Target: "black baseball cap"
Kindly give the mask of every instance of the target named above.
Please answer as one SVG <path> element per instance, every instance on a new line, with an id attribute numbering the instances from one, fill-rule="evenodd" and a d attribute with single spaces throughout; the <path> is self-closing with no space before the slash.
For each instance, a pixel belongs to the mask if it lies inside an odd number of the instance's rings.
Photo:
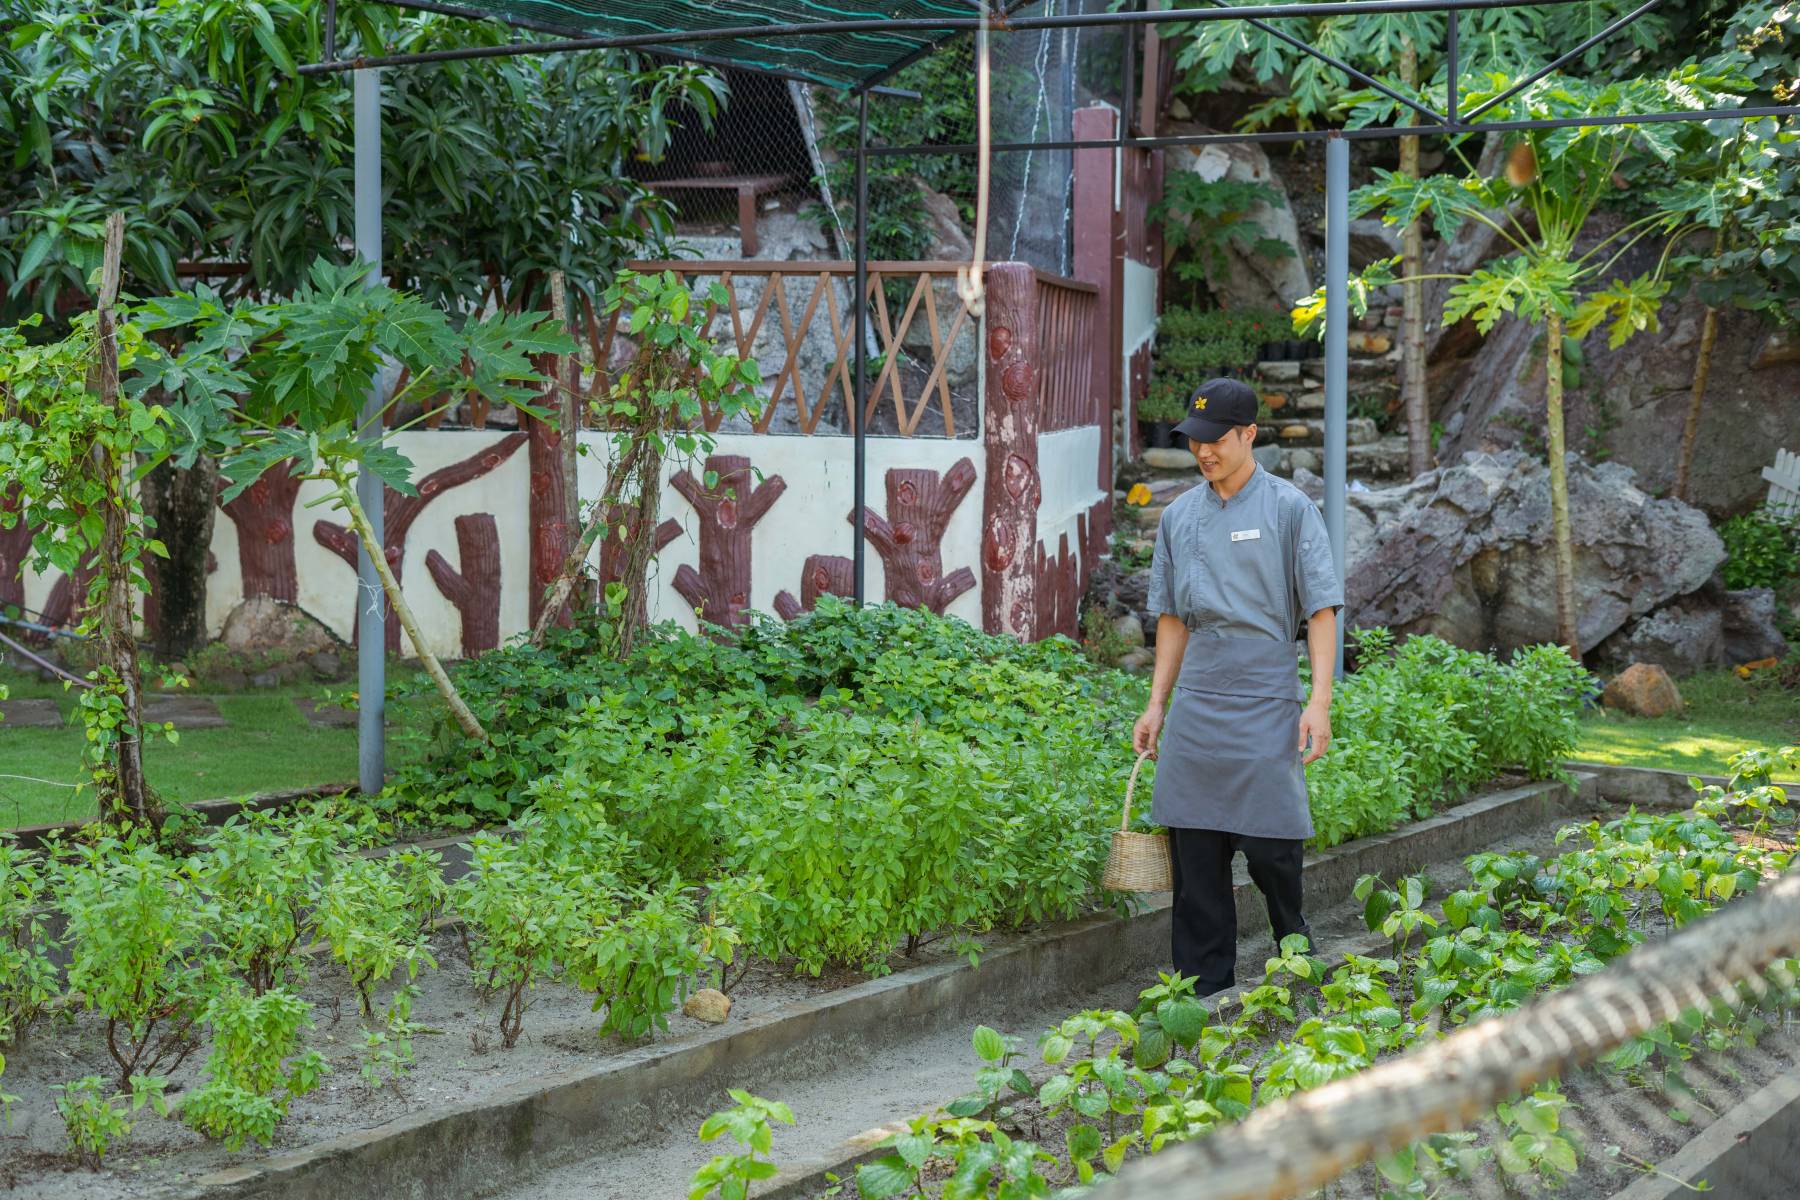
<path id="1" fill-rule="evenodd" d="M 1240 380 L 1228 378 L 1215 378 L 1200 385 L 1190 400 L 1186 418 L 1175 426 L 1175 431 L 1195 441 L 1206 443 L 1219 441 L 1234 427 L 1254 424 L 1258 416 L 1259 398 L 1255 390 Z"/>

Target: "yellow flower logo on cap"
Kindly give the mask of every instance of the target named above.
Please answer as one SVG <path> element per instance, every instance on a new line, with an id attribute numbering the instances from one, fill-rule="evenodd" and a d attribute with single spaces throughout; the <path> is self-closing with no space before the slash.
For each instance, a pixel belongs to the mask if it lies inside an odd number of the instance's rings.
<path id="1" fill-rule="evenodd" d="M 1203 396 L 1197 396 L 1194 402 L 1194 407 L 1197 411 L 1206 409 L 1207 404 L 1207 398 Z"/>

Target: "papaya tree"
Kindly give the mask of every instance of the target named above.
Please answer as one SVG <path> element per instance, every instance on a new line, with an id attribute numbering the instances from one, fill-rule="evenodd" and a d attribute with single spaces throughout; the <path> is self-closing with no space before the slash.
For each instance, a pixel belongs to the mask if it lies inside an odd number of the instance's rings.
<path id="1" fill-rule="evenodd" d="M 1350 128 L 1379 124 L 1420 124 L 1423 120 L 1416 110 L 1394 98 L 1396 93 L 1442 113 L 1447 100 L 1446 20 L 1442 13 L 1388 12 L 1299 18 L 1278 22 L 1206 22 L 1171 27 L 1164 35 L 1174 40 L 1178 89 L 1204 94 L 1234 80 L 1249 80 L 1269 97 L 1248 109 L 1239 127 L 1254 131 L 1291 123 L 1299 129 L 1342 118 Z M 1521 75 L 1542 65 L 1635 6 L 1627 0 L 1587 0 L 1581 3 L 1533 8 L 1476 9 L 1459 13 L 1459 56 L 1461 72 Z M 1424 223 L 1417 218 L 1402 226 L 1400 265 L 1402 303 L 1400 399 L 1407 419 L 1409 468 L 1416 476 L 1430 466 Z M 1627 26 L 1618 36 L 1632 52 L 1619 56 L 1616 45 L 1595 46 L 1579 61 L 1582 70 L 1603 74 L 1655 47 L 1668 29 L 1668 19 L 1653 11 Z M 1287 38 L 1299 39 L 1380 81 L 1389 91 L 1364 88 L 1336 67 L 1309 55 Z M 1422 137 L 1398 138 L 1399 173 L 1413 179 L 1421 176 Z"/>
<path id="2" fill-rule="evenodd" d="M 1377 181 L 1352 195 L 1352 215 L 1376 212 L 1391 226 L 1429 218 L 1441 237 L 1451 237 L 1465 221 L 1489 224 L 1508 252 L 1467 273 L 1440 276 L 1452 282 L 1442 316 L 1447 324 L 1470 317 L 1483 335 L 1510 315 L 1542 326 L 1546 429 L 1559 639 L 1576 656 L 1581 654 L 1570 527 L 1564 419 L 1565 357 L 1602 326 L 1615 349 L 1637 333 L 1657 330 L 1660 306 L 1670 286 L 1666 250 L 1652 269 L 1627 280 L 1613 274 L 1624 255 L 1645 239 L 1682 236 L 1679 216 L 1658 212 L 1620 220 L 1608 233 L 1591 234 L 1589 220 L 1621 191 L 1618 173 L 1627 156 L 1639 150 L 1666 162 L 1680 153 L 1675 129 L 1657 123 L 1531 129 L 1510 134 L 1501 173 L 1488 178 L 1471 168 L 1460 176 L 1444 173 L 1420 179 L 1378 169 Z M 1731 99 L 1723 94 L 1736 80 L 1689 65 L 1663 76 L 1600 85 L 1551 77 L 1516 96 L 1507 115 L 1520 120 L 1560 120 L 1676 108 Z M 1351 289 L 1353 307 L 1365 312 L 1370 291 L 1398 282 L 1394 258 L 1367 268 Z M 1323 289 L 1293 311 L 1297 327 L 1312 328 L 1323 321 Z M 1478 104 L 1510 87 L 1507 77 L 1495 75 L 1467 89 L 1469 104 Z"/>
<path id="3" fill-rule="evenodd" d="M 207 288 L 146 302 L 136 316 L 142 328 L 181 335 L 180 351 L 151 357 L 139 366 L 132 384 L 180 398 L 170 406 L 183 455 L 219 454 L 227 503 L 271 469 L 284 462 L 293 478 L 320 481 L 375 565 L 387 598 L 422 664 L 465 734 L 485 742 L 485 731 L 432 653 L 356 492 L 357 473 L 369 470 L 400 495 L 416 495 L 411 464 L 392 443 L 409 425 L 388 426 L 384 415 L 411 400 L 425 400 L 427 410 L 413 424 L 471 395 L 527 411 L 543 379 L 532 367 L 531 356 L 571 353 L 574 341 L 543 313 L 496 313 L 455 323 L 441 309 L 420 297 L 368 282 L 365 265 L 340 267 L 320 259 L 293 297 L 273 304 L 227 303 Z M 388 362 L 404 370 L 407 381 L 366 424 L 360 414 L 371 380 Z"/>

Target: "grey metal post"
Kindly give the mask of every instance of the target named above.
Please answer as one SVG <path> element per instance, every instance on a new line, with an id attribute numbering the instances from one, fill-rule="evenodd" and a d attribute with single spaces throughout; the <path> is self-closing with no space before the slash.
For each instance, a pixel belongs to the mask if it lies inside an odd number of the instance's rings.
<path id="1" fill-rule="evenodd" d="M 1339 580 L 1346 578 L 1345 515 L 1347 479 L 1347 412 L 1348 254 L 1349 142 L 1338 135 L 1326 141 L 1326 274 L 1324 514 Z M 1341 674 L 1343 667 L 1344 621 L 1338 621 L 1337 672 Z"/>
<path id="2" fill-rule="evenodd" d="M 867 288 L 867 141 L 868 95 L 866 90 L 858 94 L 858 139 L 855 163 L 854 328 L 854 411 L 852 415 L 854 454 L 853 509 L 853 560 L 854 602 L 859 609 L 865 602 L 866 434 L 865 430 L 868 314 Z"/>
<path id="3" fill-rule="evenodd" d="M 365 794 L 374 795 L 385 785 L 385 744 L 384 740 L 386 599 L 372 559 L 359 545 L 357 577 L 357 606 L 359 785 Z M 369 277 L 371 284 L 379 282 L 382 256 L 380 74 L 378 68 L 353 72 L 354 158 L 354 244 L 358 258 L 375 266 Z M 384 538 L 384 485 L 373 472 L 363 470 L 357 480 L 357 496 L 379 540 Z M 373 381 L 360 418 L 366 427 L 379 420 L 380 388 L 378 379 Z"/>

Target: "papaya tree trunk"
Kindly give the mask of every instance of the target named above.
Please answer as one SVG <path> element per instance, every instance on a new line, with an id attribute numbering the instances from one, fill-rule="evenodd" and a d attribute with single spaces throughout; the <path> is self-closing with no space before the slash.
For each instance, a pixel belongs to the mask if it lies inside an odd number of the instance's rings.
<path id="1" fill-rule="evenodd" d="M 1578 661 L 1581 655 L 1576 619 L 1573 557 L 1566 461 L 1563 376 L 1563 319 L 1560 313 L 1552 311 L 1548 315 L 1546 398 L 1547 442 L 1555 571 L 1558 639 Z"/>
<path id="2" fill-rule="evenodd" d="M 334 464 L 328 470 L 336 492 L 335 499 L 349 516 L 352 528 L 371 558 L 392 608 L 426 671 L 464 732 L 475 741 L 486 742 L 489 737 L 460 694 L 435 655 L 429 650 L 415 616 L 404 596 L 372 525 L 356 496 L 353 478 L 340 465 Z"/>
<path id="3" fill-rule="evenodd" d="M 1705 309 L 1700 343 L 1693 373 L 1690 400 L 1679 449 L 1673 496 L 1685 502 L 1690 500 L 1691 469 L 1703 401 L 1710 373 L 1710 364 L 1717 334 L 1718 310 L 1710 305 Z M 1725 225 L 1715 229 L 1711 255 L 1716 260 L 1720 254 L 1725 240 Z"/>
<path id="4" fill-rule="evenodd" d="M 1424 230 L 1420 219 L 1407 224 L 1402 235 L 1402 263 L 1403 293 L 1401 401 L 1407 424 L 1409 474 L 1416 478 L 1431 467 L 1430 410 L 1426 371 Z M 1399 140 L 1400 172 L 1415 179 L 1419 177 L 1420 138 L 1404 137 Z M 1400 67 L 1403 81 L 1409 85 L 1416 83 L 1418 55 L 1409 40 L 1404 47 Z"/>

